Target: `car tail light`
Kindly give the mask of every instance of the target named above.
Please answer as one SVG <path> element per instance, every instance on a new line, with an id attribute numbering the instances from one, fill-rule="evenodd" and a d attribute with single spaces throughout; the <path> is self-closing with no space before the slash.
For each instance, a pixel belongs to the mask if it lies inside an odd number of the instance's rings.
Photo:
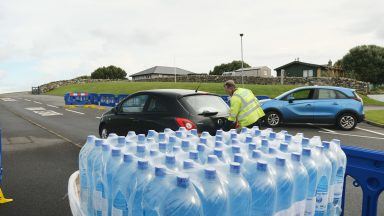
<path id="1" fill-rule="evenodd" d="M 182 118 L 176 118 L 176 121 L 179 127 L 184 127 L 188 130 L 195 129 L 197 128 L 195 123 L 188 119 Z"/>

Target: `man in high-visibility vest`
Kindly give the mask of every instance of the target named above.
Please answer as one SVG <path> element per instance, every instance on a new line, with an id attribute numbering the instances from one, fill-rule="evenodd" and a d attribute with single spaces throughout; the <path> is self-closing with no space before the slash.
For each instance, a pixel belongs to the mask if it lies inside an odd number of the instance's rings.
<path id="1" fill-rule="evenodd" d="M 251 128 L 254 126 L 260 126 L 261 119 L 265 114 L 261 107 L 259 102 L 250 89 L 238 88 L 233 80 L 227 80 L 224 85 L 224 91 L 231 96 L 230 101 L 230 114 L 226 123 L 223 128 L 224 130 L 228 130 L 233 128 L 240 127 L 240 128 L 245 127 Z"/>

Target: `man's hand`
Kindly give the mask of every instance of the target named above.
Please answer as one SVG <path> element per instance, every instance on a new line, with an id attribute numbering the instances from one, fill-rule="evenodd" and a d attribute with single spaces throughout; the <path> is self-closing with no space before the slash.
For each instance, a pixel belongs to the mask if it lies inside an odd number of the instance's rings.
<path id="1" fill-rule="evenodd" d="M 226 120 L 222 128 L 224 131 L 229 131 L 231 129 L 235 129 L 236 127 L 236 122 L 234 121 Z"/>

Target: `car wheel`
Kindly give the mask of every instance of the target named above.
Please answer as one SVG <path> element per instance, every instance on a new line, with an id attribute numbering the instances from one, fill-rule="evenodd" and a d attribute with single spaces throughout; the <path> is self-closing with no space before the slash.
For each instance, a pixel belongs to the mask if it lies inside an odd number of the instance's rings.
<path id="1" fill-rule="evenodd" d="M 267 113 L 265 117 L 265 124 L 270 127 L 275 127 L 279 126 L 281 122 L 281 118 L 280 114 L 275 111 L 271 111 L 267 112 Z"/>
<path id="2" fill-rule="evenodd" d="M 102 125 L 101 127 L 100 125 L 100 132 L 99 130 L 100 136 L 103 140 L 104 139 L 108 138 L 109 133 L 106 127 L 104 126 L 106 125 Z"/>
<path id="3" fill-rule="evenodd" d="M 348 113 L 343 113 L 337 120 L 337 125 L 340 129 L 345 130 L 351 130 L 355 128 L 357 124 L 357 119 L 354 114 Z"/>

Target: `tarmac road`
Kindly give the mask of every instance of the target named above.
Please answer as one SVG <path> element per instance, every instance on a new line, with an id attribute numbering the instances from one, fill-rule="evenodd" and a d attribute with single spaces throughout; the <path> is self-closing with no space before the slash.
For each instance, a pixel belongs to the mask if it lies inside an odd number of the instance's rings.
<path id="1" fill-rule="evenodd" d="M 7 196 L 14 198 L 14 202 L 0 207 L 0 215 L 70 215 L 68 201 L 66 197 L 67 181 L 71 173 L 78 169 L 78 157 L 79 147 L 83 145 L 87 136 L 91 134 L 98 135 L 98 125 L 100 116 L 104 111 L 80 108 L 70 109 L 64 107 L 63 97 L 40 95 L 33 95 L 25 93 L 0 94 L 0 126 L 3 130 L 3 153 L 4 181 L 3 186 Z M 378 150 L 384 150 L 384 129 L 361 123 L 355 130 L 346 132 L 338 130 L 332 126 L 323 126 L 306 124 L 302 125 L 289 125 L 278 128 L 274 131 L 287 130 L 290 134 L 303 133 L 305 137 L 320 136 L 323 140 L 340 139 L 343 145 L 349 145 Z M 360 189 L 351 186 L 352 179 L 348 177 L 345 215 L 360 215 L 361 195 Z M 378 215 L 384 215 L 384 195 L 381 195 Z"/>

